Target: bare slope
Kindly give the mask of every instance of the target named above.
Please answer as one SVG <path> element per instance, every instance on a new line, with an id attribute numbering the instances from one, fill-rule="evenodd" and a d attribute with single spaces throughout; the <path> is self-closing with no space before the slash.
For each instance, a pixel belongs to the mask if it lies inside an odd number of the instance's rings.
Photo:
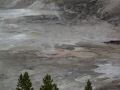
<path id="1" fill-rule="evenodd" d="M 13 8 L 25 8 L 32 4 L 32 3 L 36 1 L 37 0 L 0 0 L 0 8 L 4 9 L 8 8 L 6 9 Z"/>

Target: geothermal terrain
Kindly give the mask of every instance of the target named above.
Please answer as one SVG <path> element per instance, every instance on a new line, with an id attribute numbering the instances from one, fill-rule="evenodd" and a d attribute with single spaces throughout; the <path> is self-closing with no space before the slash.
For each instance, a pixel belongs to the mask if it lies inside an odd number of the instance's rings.
<path id="1" fill-rule="evenodd" d="M 39 88 L 42 83 L 42 79 L 44 75 L 49 74 L 53 77 L 55 82 L 57 83 L 60 90 L 83 90 L 86 81 L 89 79 L 91 80 L 95 89 L 101 88 L 104 90 L 119 90 L 120 86 L 120 47 L 119 43 L 120 37 L 120 27 L 119 20 L 120 22 L 119 14 L 120 16 L 119 10 L 120 0 L 106 0 L 108 4 L 105 4 L 104 11 L 103 13 L 107 12 L 108 16 L 106 16 L 102 19 L 95 18 L 93 16 L 83 20 L 78 20 L 76 24 L 75 22 L 77 18 L 70 20 L 64 20 L 63 16 L 61 16 L 62 10 L 59 10 L 59 7 L 55 3 L 47 4 L 42 3 L 42 0 L 0 0 L 0 90 L 15 90 L 18 78 L 21 73 L 28 71 L 31 77 L 35 90 L 39 90 Z M 116 41 L 116 42 L 105 43 L 103 42 Z"/>

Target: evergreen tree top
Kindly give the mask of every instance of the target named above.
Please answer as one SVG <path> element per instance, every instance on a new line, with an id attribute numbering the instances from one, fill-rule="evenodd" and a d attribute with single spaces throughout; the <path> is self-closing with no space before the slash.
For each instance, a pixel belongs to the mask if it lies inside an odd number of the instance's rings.
<path id="1" fill-rule="evenodd" d="M 20 75 L 18 81 L 17 87 L 16 90 L 33 90 L 32 84 L 29 76 L 28 72 L 24 72 L 26 73 Z"/>
<path id="2" fill-rule="evenodd" d="M 88 80 L 86 86 L 85 85 L 85 90 L 92 90 L 92 85 L 90 81 L 91 80 Z"/>
<path id="3" fill-rule="evenodd" d="M 43 79 L 43 84 L 40 88 L 40 90 L 60 90 L 56 87 L 58 86 L 54 83 L 53 84 L 53 80 L 50 75 L 47 74 Z"/>

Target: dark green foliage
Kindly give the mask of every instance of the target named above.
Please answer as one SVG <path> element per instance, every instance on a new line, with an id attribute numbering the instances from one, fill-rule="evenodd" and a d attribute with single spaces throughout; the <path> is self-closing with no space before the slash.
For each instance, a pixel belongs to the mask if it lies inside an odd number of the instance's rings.
<path id="1" fill-rule="evenodd" d="M 18 81 L 17 87 L 16 90 L 34 90 L 32 86 L 32 85 L 31 81 L 27 72 L 25 72 L 25 73 L 20 75 Z"/>
<path id="2" fill-rule="evenodd" d="M 57 85 L 53 83 L 53 80 L 50 75 L 46 75 L 43 80 L 43 84 L 45 84 L 41 86 L 40 89 L 41 90 L 59 90 L 57 87 Z"/>
<path id="3" fill-rule="evenodd" d="M 92 90 L 92 86 L 90 80 L 88 80 L 87 83 L 86 87 L 85 85 L 85 90 Z"/>

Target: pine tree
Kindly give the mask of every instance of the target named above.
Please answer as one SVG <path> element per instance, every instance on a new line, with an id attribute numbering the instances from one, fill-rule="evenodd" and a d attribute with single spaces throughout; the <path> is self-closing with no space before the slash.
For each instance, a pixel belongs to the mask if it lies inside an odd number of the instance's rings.
<path id="1" fill-rule="evenodd" d="M 57 87 L 57 85 L 53 83 L 53 80 L 50 75 L 46 75 L 43 80 L 43 84 L 45 84 L 41 86 L 40 89 L 41 90 L 59 90 Z"/>
<path id="2" fill-rule="evenodd" d="M 85 90 L 92 90 L 92 86 L 90 80 L 88 80 L 87 83 L 86 87 L 85 85 Z"/>
<path id="3" fill-rule="evenodd" d="M 24 72 L 26 73 L 20 75 L 18 81 L 17 87 L 16 90 L 34 90 L 32 86 L 32 84 L 28 74 L 28 72 Z"/>

